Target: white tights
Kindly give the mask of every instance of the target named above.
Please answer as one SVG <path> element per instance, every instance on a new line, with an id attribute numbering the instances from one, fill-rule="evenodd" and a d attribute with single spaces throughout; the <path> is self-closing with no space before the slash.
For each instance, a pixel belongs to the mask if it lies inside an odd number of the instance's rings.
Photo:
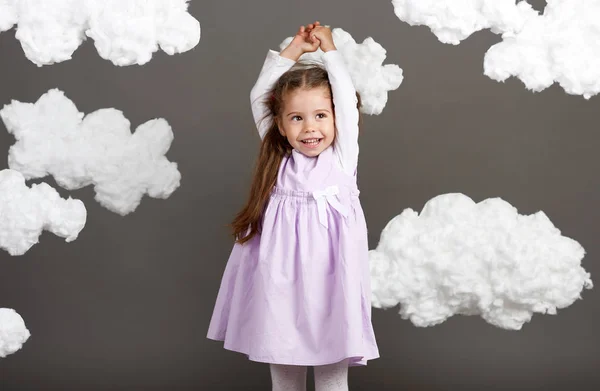
<path id="1" fill-rule="evenodd" d="M 314 367 L 315 391 L 348 391 L 348 383 L 347 379 L 348 369 L 348 361 L 344 360 L 337 363 Z M 272 391 L 306 391 L 306 384 L 307 366 L 301 366 L 274 364 L 270 364 L 271 376 L 273 386 Z"/>

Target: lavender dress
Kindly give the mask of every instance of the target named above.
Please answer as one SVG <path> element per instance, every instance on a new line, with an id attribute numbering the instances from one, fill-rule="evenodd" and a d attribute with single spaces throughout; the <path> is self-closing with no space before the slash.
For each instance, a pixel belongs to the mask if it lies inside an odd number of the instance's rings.
<path id="1" fill-rule="evenodd" d="M 354 87 L 338 51 L 328 51 L 323 58 L 333 89 L 337 134 L 333 145 L 316 157 L 308 157 L 295 150 L 281 162 L 276 184 L 265 212 L 262 233 L 243 245 L 235 244 L 226 267 L 216 302 L 207 337 L 211 339 L 224 341 L 224 348 L 246 354 L 250 360 L 268 363 L 311 366 L 325 365 L 349 359 L 349 366 L 366 365 L 367 360 L 378 358 L 379 354 L 371 322 L 370 281 L 368 258 L 367 227 L 358 196 L 356 169 L 358 157 L 358 114 Z M 264 116 L 266 108 L 261 102 L 264 95 L 278 78 L 295 63 L 270 50 L 251 96 L 255 122 Z M 269 124 L 257 126 L 262 138 Z"/>

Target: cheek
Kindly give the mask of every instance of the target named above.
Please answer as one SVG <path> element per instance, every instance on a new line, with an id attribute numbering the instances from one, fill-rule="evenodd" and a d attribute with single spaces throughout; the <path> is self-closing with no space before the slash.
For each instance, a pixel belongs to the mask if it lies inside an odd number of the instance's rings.
<path id="1" fill-rule="evenodd" d="M 297 138 L 301 132 L 301 127 L 292 125 L 286 128 L 286 134 L 291 138 Z"/>
<path id="2" fill-rule="evenodd" d="M 336 129 L 335 124 L 332 120 L 331 122 L 328 126 L 328 132 L 329 136 L 334 137 L 336 133 Z"/>

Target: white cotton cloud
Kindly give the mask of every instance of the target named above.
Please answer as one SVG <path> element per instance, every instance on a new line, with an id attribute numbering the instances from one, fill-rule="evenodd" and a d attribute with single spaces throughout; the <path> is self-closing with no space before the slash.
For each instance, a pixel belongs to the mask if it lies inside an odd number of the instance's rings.
<path id="1" fill-rule="evenodd" d="M 474 33 L 484 29 L 490 29 L 496 33 L 519 30 L 531 18 L 537 16 L 537 12 L 526 2 L 517 3 L 513 0 L 392 0 L 396 17 L 412 26 L 427 25 L 441 42 L 456 45 Z"/>
<path id="2" fill-rule="evenodd" d="M 556 82 L 569 94 L 582 95 L 586 100 L 600 92 L 600 26 L 598 21 L 600 17 L 600 0 L 577 0 L 563 1 L 549 0 L 543 16 L 532 19 L 517 33 L 513 35 L 506 34 L 503 41 L 491 47 L 486 54 L 484 62 L 484 73 L 494 80 L 503 81 L 512 76 L 518 77 L 528 89 L 536 92 L 546 89 Z"/>
<path id="3" fill-rule="evenodd" d="M 77 110 L 76 105 L 57 89 L 52 89 L 40 97 L 35 104 L 13 101 L 0 110 L 0 115 L 9 133 L 13 134 L 17 141 L 9 150 L 8 162 L 10 168 L 20 171 L 28 179 L 52 175 L 60 186 L 72 190 L 93 184 L 96 193 L 95 198 L 101 205 L 114 212 L 124 215 L 134 211 L 146 193 L 151 197 L 167 199 L 179 186 L 181 177 L 176 164 L 165 157 L 174 137 L 170 125 L 162 118 L 150 120 L 139 126 L 132 135 L 129 123 L 121 111 L 111 108 L 97 110 L 85 116 Z"/>
<path id="4" fill-rule="evenodd" d="M 420 215 L 411 209 L 406 209 L 388 223 L 383 231 L 377 249 L 370 251 L 373 307 L 387 308 L 399 305 L 402 318 L 411 320 L 414 325 L 422 327 L 437 325 L 453 315 L 479 315 L 489 323 L 504 329 L 518 330 L 536 313 L 556 314 L 556 310 L 569 306 L 579 298 L 582 290 L 592 288 L 591 276 L 580 265 L 585 252 L 579 243 L 562 235 L 543 212 L 521 216 L 513 206 L 499 198 L 488 199 L 478 203 L 463 194 L 444 194 L 427 201 Z"/>
<path id="5" fill-rule="evenodd" d="M 441 42 L 456 45 L 476 31 L 489 28 L 492 32 L 502 35 L 503 41 L 491 47 L 485 55 L 484 64 L 484 74 L 497 81 L 503 81 L 512 76 L 519 78 L 529 90 L 539 92 L 556 82 L 569 94 L 582 95 L 586 100 L 600 92 L 600 31 L 597 20 L 600 13 L 600 0 L 548 0 L 543 14 L 538 13 L 527 1 L 503 0 L 392 0 L 398 18 L 412 25 L 427 25 Z"/>
<path id="6" fill-rule="evenodd" d="M 6 31 L 11 28 L 18 21 L 17 12 L 15 5 L 15 0 L 0 0 L 0 32 Z"/>
<path id="7" fill-rule="evenodd" d="M 0 357 L 4 358 L 8 355 L 12 354 L 21 349 L 23 344 L 27 341 L 30 336 L 30 332 L 26 327 L 23 319 L 15 310 L 7 308 L 0 308 Z"/>
<path id="8" fill-rule="evenodd" d="M 69 60 L 74 52 L 88 36 L 92 38 L 101 57 L 121 66 L 136 64 L 141 65 L 147 63 L 159 48 L 170 55 L 187 51 L 196 46 L 200 39 L 201 31 L 199 22 L 188 13 L 188 0 L 0 0 L 0 32 L 10 29 L 13 25 L 17 25 L 16 38 L 20 41 L 27 58 L 39 66 L 46 65 Z"/>
<path id="9" fill-rule="evenodd" d="M 361 96 L 362 105 L 361 112 L 370 115 L 377 115 L 381 113 L 388 100 L 388 91 L 398 89 L 403 80 L 403 71 L 398 65 L 392 64 L 382 65 L 386 57 L 386 50 L 370 37 L 357 44 L 351 35 L 340 28 L 334 28 L 332 33 L 335 44 L 345 61 L 356 90 Z M 300 59 L 313 62 L 322 62 L 322 52 L 320 48 L 316 52 L 304 54 Z M 281 51 L 292 41 L 293 37 L 288 37 L 280 44 Z"/>
<path id="10" fill-rule="evenodd" d="M 190 50 L 198 44 L 200 37 L 200 23 L 187 12 L 187 0 L 94 0 L 89 2 L 89 28 L 85 33 L 94 40 L 96 48 L 102 57 L 110 60 L 117 65 L 144 64 L 150 60 L 153 52 L 160 46 L 163 51 L 170 55 Z"/>
<path id="11" fill-rule="evenodd" d="M 85 225 L 87 214 L 84 204 L 79 200 L 61 198 L 57 191 L 46 183 L 34 184 L 30 188 L 26 186 L 24 177 L 20 172 L 10 169 L 0 170 L 0 247 L 13 255 L 22 255 L 38 242 L 39 237 L 44 229 L 64 238 L 68 242 L 75 240 Z"/>
<path id="12" fill-rule="evenodd" d="M 71 59 L 73 53 L 85 39 L 84 33 L 86 22 L 86 18 L 84 5 L 86 1 L 76 0 L 13 0 L 18 18 L 16 22 L 17 26 L 15 37 L 20 41 L 26 57 L 39 66 L 46 65 Z"/>

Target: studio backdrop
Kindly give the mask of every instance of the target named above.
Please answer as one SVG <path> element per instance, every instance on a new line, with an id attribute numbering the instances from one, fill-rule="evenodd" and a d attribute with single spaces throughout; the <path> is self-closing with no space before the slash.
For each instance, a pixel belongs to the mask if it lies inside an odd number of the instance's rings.
<path id="1" fill-rule="evenodd" d="M 363 1 L 305 1 L 127 0 L 47 1 L 0 0 L 0 151 L 5 158 L 0 164 L 0 390 L 268 390 L 271 382 L 267 364 L 254 362 L 205 337 L 225 267 L 234 242 L 229 225 L 247 200 L 260 142 L 250 107 L 250 92 L 269 49 L 279 51 L 301 26 L 317 20 L 330 27 L 362 100 L 358 184 L 368 230 L 373 325 L 381 357 L 349 372 L 351 390 L 600 390 L 600 304 L 594 281 L 600 273 L 600 175 L 600 105 L 600 0 L 483 0 L 467 2 L 407 0 Z"/>

